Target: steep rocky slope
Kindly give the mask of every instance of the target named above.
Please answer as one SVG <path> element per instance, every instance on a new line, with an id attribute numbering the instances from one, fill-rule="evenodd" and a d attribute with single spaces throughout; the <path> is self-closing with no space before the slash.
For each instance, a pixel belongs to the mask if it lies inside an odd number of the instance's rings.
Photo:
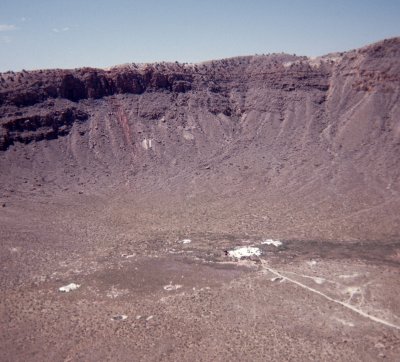
<path id="1" fill-rule="evenodd" d="M 282 54 L 241 57 L 195 64 L 166 63 L 145 65 L 124 65 L 106 70 L 86 68 L 73 70 L 50 70 L 0 74 L 0 80 L 0 180 L 4 197 L 18 192 L 25 195 L 57 192 L 61 190 L 100 192 L 110 185 L 114 191 L 128 186 L 128 190 L 170 192 L 191 197 L 205 194 L 234 197 L 241 194 L 246 202 L 275 204 L 276 213 L 310 222 L 320 217 L 331 225 L 319 233 L 319 237 L 329 236 L 333 227 L 327 220 L 349 215 L 351 228 L 359 228 L 360 222 L 368 228 L 365 232 L 353 231 L 343 236 L 368 237 L 372 231 L 374 236 L 397 237 L 400 231 L 396 212 L 399 204 L 400 106 L 400 38 L 394 38 L 353 51 L 313 58 Z"/>

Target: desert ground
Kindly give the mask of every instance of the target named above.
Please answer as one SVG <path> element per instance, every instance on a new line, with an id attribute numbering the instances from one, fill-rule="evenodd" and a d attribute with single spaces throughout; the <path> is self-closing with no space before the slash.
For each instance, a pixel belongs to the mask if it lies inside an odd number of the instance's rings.
<path id="1" fill-rule="evenodd" d="M 1 352 L 3 361 L 30 360 L 313 360 L 397 360 L 400 353 L 400 328 L 399 281 L 400 243 L 391 241 L 341 241 L 281 239 L 277 246 L 267 240 L 275 236 L 268 234 L 263 226 L 266 222 L 251 208 L 238 216 L 226 201 L 200 200 L 192 204 L 184 202 L 171 205 L 169 201 L 146 197 L 139 201 L 121 196 L 89 196 L 77 194 L 50 199 L 38 198 L 32 204 L 23 199 L 10 199 L 2 209 L 1 300 Z M 232 257 L 229 252 L 239 247 L 257 247 L 261 254 L 242 258 Z M 81 287 L 66 293 L 60 292 L 58 288 L 74 283 Z"/>

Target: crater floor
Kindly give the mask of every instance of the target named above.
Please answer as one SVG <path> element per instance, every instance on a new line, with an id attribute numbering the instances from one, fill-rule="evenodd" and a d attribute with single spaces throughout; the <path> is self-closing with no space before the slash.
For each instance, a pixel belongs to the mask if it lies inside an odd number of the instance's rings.
<path id="1" fill-rule="evenodd" d="M 400 291 L 398 274 L 400 261 L 400 243 L 382 240 L 361 242 L 281 239 L 281 244 L 264 241 L 277 236 L 266 234 L 262 226 L 243 227 L 242 234 L 226 228 L 227 219 L 238 222 L 235 212 L 227 213 L 223 201 L 211 203 L 205 214 L 178 203 L 166 213 L 163 203 L 147 205 L 144 200 L 129 201 L 122 197 L 90 197 L 69 195 L 49 200 L 39 197 L 33 202 L 11 197 L 1 211 L 2 230 L 0 324 L 0 352 L 4 361 L 107 360 L 205 360 L 328 360 L 372 361 L 380 358 L 395 361 L 400 354 L 400 308 L 397 297 Z M 260 254 L 237 259 L 228 252 L 238 247 L 256 247 Z M 66 293 L 58 289 L 75 282 L 79 287 Z M 224 211 L 224 220 L 212 217 Z M 184 220 L 189 211 L 191 223 Z M 203 210 L 204 204 L 199 204 L 196 210 Z"/>

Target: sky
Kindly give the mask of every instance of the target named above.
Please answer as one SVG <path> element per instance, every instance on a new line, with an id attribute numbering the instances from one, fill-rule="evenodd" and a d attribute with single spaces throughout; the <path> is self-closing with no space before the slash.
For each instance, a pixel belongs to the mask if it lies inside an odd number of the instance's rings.
<path id="1" fill-rule="evenodd" d="M 400 0 L 200 0 L 24 0 L 0 0 L 0 71 L 49 68 L 72 68 L 85 66 L 102 67 L 134 62 L 138 63 L 164 61 L 197 62 L 234 56 L 283 52 L 312 56 L 357 48 L 382 39 L 400 35 Z"/>

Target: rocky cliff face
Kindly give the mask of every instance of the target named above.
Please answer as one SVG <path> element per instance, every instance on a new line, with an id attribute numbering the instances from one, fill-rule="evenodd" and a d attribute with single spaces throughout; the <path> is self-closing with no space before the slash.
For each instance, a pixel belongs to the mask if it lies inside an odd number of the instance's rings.
<path id="1" fill-rule="evenodd" d="M 5 190 L 24 189 L 38 183 L 60 187 L 96 188 L 100 185 L 129 185 L 133 187 L 151 189 L 184 189 L 191 195 L 201 191 L 232 194 L 238 191 L 260 193 L 264 199 L 280 199 L 296 208 L 313 209 L 328 213 L 336 207 L 346 214 L 377 206 L 376 214 L 385 214 L 385 206 L 398 205 L 400 188 L 400 100 L 400 38 L 394 38 L 353 51 L 312 58 L 281 54 L 241 57 L 195 64 L 166 63 L 146 65 L 126 65 L 107 69 L 45 70 L 16 73 L 8 72 L 0 75 L 0 154 L 1 182 Z M 392 226 L 400 221 L 390 212 L 387 221 Z"/>
<path id="2" fill-rule="evenodd" d="M 229 95 L 232 91 L 245 92 L 254 84 L 261 85 L 267 89 L 288 92 L 299 90 L 317 90 L 326 91 L 329 87 L 328 82 L 332 64 L 328 62 L 321 67 L 311 67 L 306 58 L 286 55 L 274 55 L 270 56 L 244 57 L 210 62 L 197 65 L 189 65 L 174 63 L 168 63 L 145 65 L 127 65 L 106 70 L 86 68 L 74 70 L 51 70 L 15 73 L 11 72 L 1 74 L 0 93 L 0 104 L 3 114 L 2 129 L 2 150 L 6 149 L 15 139 L 7 133 L 11 123 L 18 122 L 17 128 L 22 131 L 21 121 L 17 117 L 26 110 L 33 111 L 32 106 L 42 109 L 47 107 L 50 112 L 46 117 L 50 120 L 52 108 L 56 105 L 49 100 L 68 100 L 75 103 L 84 100 L 91 100 L 120 95 L 146 95 L 160 93 L 168 94 L 173 97 L 190 91 L 191 98 L 198 93 L 209 92 L 211 96 L 207 100 L 210 104 L 208 111 L 213 114 L 240 115 L 236 102 L 230 102 Z M 39 122 L 38 127 L 41 122 L 35 114 L 26 123 L 31 129 L 33 123 Z M 63 108 L 70 112 L 69 106 L 64 103 Z"/>
<path id="3" fill-rule="evenodd" d="M 190 90 L 193 79 L 193 74 L 189 68 L 179 64 L 162 64 L 158 65 L 146 65 L 142 66 L 130 65 L 114 68 L 107 70 L 87 68 L 72 70 L 44 70 L 16 73 L 10 72 L 2 74 L 1 93 L 0 100 L 3 105 L 28 106 L 40 103 L 50 98 L 62 98 L 76 102 L 83 99 L 96 99 L 117 94 L 141 94 L 147 91 L 154 91 L 161 90 L 177 92 L 184 92 Z"/>

